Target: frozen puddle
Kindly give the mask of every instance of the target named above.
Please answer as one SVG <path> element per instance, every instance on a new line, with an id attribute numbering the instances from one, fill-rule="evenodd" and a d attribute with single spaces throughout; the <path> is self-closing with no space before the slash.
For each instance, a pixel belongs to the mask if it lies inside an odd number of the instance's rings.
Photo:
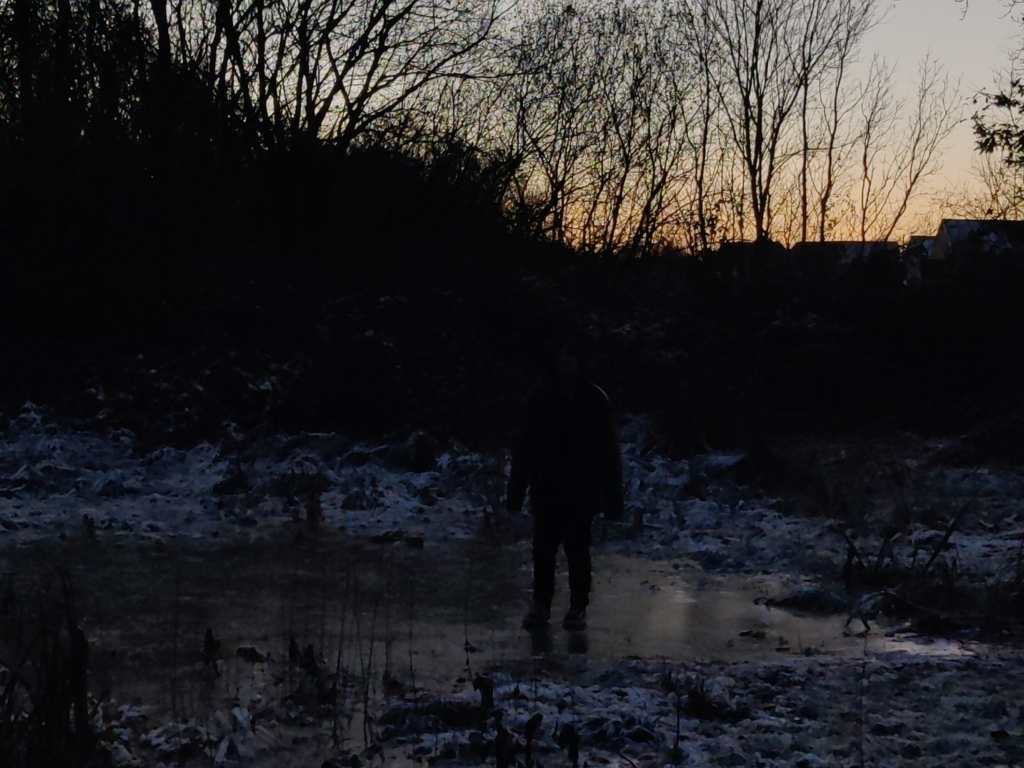
<path id="1" fill-rule="evenodd" d="M 495 740 L 495 721 L 480 718 L 481 696 L 472 683 L 482 674 L 495 683 L 495 706 L 505 713 L 505 725 L 521 737 L 527 720 L 540 712 L 546 722 L 536 747 L 558 766 L 556 728 L 574 722 L 593 764 L 663 766 L 674 738 L 676 700 L 663 690 L 667 674 L 674 686 L 703 685 L 722 721 L 689 714 L 681 721 L 689 739 L 680 747 L 688 764 L 756 765 L 754 752 L 786 759 L 761 765 L 844 765 L 833 750 L 850 750 L 850 735 L 839 725 L 863 710 L 867 728 L 882 734 L 908 723 L 923 730 L 935 694 L 966 674 L 977 692 L 964 694 L 972 708 L 1007 680 L 1006 705 L 985 704 L 987 722 L 975 728 L 979 749 L 993 747 L 987 730 L 1016 735 L 1018 662 L 990 661 L 983 649 L 966 650 L 956 643 L 920 643 L 875 631 L 866 638 L 844 637 L 845 616 L 801 616 L 761 604 L 781 587 L 770 579 L 706 579 L 696 568 L 604 554 L 595 558 L 596 582 L 588 632 L 567 634 L 557 623 L 568 599 L 562 571 L 551 630 L 530 635 L 517 626 L 528 598 L 529 562 L 526 547 L 496 547 L 467 541 L 415 550 L 402 544 L 371 545 L 338 538 L 304 542 L 239 544 L 219 548 L 72 541 L 20 548 L 0 554 L 1 569 L 25 580 L 59 562 L 71 568 L 93 657 L 92 686 L 111 695 L 102 715 L 120 756 L 117 765 L 356 765 L 365 765 L 480 764 L 479 748 Z M 210 627 L 217 649 L 204 660 L 204 633 Z M 895 714 L 881 704 L 898 694 L 904 698 Z M 896 755 L 930 753 L 899 742 Z M 914 680 L 913 698 L 904 685 Z"/>
<path id="2" fill-rule="evenodd" d="M 711 662 L 770 661 L 813 656 L 844 658 L 889 651 L 950 657 L 972 653 L 962 643 L 905 637 L 871 618 L 872 632 L 862 637 L 863 624 L 855 618 L 847 628 L 847 612 L 813 616 L 767 606 L 764 599 L 790 592 L 774 578 L 707 577 L 691 566 L 599 553 L 594 558 L 594 588 L 586 632 L 569 633 L 559 625 L 568 602 L 567 575 L 561 561 L 551 625 L 546 631 L 527 633 L 519 625 L 529 599 L 530 563 L 527 547 L 493 547 L 470 541 L 418 550 L 399 544 L 370 545 L 338 539 L 300 545 L 255 543 L 219 549 L 125 546 L 75 542 L 28 547 L 0 554 L 0 570 L 22 578 L 58 562 L 70 564 L 98 657 L 119 659 L 100 671 L 116 695 L 148 701 L 167 697 L 168 680 L 199 681 L 204 630 L 210 627 L 220 644 L 220 665 L 225 680 L 246 680 L 253 691 L 272 683 L 272 676 L 253 675 L 253 665 L 235 655 L 238 648 L 254 648 L 271 663 L 287 663 L 290 639 L 302 650 L 309 644 L 324 665 L 335 666 L 340 646 L 343 666 L 359 670 L 372 648 L 378 669 L 419 684 L 439 688 L 488 668 L 539 658 L 583 657 L 600 663 L 636 658 Z"/>
<path id="3" fill-rule="evenodd" d="M 821 614 L 800 613 L 767 605 L 766 598 L 790 593 L 773 577 L 750 579 L 735 577 L 707 580 L 703 576 L 635 558 L 599 558 L 598 589 L 588 633 L 590 654 L 611 659 L 627 655 L 721 661 L 762 659 L 795 654 L 861 655 L 866 644 L 873 651 L 897 650 L 956 656 L 965 652 L 960 642 L 938 642 L 926 638 L 919 640 L 896 633 L 893 625 L 869 617 L 871 631 L 864 636 L 865 625 L 856 617 L 848 623 L 849 611 Z M 823 592 L 830 600 L 840 603 L 840 596 Z"/>
<path id="4" fill-rule="evenodd" d="M 873 652 L 897 651 L 942 656 L 958 656 L 972 652 L 960 641 L 913 637 L 898 633 L 893 625 L 870 618 L 871 631 L 864 635 L 864 624 L 855 618 L 847 625 L 848 613 L 808 614 L 767 606 L 765 597 L 786 593 L 774 579 L 765 578 L 762 582 L 734 577 L 709 580 L 698 573 L 632 557 L 601 555 L 595 557 L 594 588 L 586 632 L 567 632 L 560 627 L 560 620 L 568 606 L 567 575 L 562 568 L 549 629 L 527 633 L 518 626 L 528 597 L 522 587 L 529 583 L 529 564 L 520 568 L 521 601 L 510 600 L 498 607 L 498 617 L 477 623 L 471 613 L 469 624 L 428 622 L 417 629 L 418 643 L 427 643 L 436 659 L 445 655 L 445 649 L 461 649 L 467 638 L 475 650 L 471 657 L 478 667 L 538 655 L 586 655 L 595 660 L 610 661 L 632 657 L 716 661 L 769 661 L 795 655 L 861 656 L 866 648 Z M 447 659 L 446 667 L 454 670 L 465 655 L 458 653 Z"/>

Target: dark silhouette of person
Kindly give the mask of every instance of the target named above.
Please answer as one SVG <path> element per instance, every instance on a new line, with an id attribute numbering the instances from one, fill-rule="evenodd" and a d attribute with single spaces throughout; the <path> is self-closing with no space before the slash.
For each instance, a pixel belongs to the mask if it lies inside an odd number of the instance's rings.
<path id="1" fill-rule="evenodd" d="M 545 347 L 545 378 L 528 399 L 525 421 L 513 453 L 507 500 L 510 511 L 520 512 L 528 491 L 533 525 L 533 604 L 522 623 L 527 630 L 547 626 L 553 596 L 556 558 L 560 546 L 564 548 L 568 563 L 571 606 L 562 623 L 567 630 L 583 630 L 586 626 L 586 614 L 591 588 L 591 526 L 593 517 L 602 510 L 609 519 L 622 518 L 623 506 L 621 455 L 610 400 L 605 392 L 586 376 L 584 348 L 581 339 L 567 336 Z"/>

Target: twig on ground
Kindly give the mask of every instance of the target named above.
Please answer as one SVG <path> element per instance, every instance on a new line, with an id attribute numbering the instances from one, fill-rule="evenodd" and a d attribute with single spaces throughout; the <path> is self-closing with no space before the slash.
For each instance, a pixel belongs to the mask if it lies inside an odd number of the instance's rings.
<path id="1" fill-rule="evenodd" d="M 926 576 L 941 552 L 945 550 L 953 534 L 959 526 L 968 509 L 968 505 L 964 504 L 960 509 L 947 528 L 941 541 L 937 544 L 922 571 L 921 576 Z"/>

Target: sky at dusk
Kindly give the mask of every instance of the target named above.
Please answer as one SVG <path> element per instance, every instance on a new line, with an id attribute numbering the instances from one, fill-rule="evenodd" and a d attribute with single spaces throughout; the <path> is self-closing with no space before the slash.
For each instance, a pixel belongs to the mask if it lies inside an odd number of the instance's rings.
<path id="1" fill-rule="evenodd" d="M 1019 8 L 1011 17 L 1003 0 L 972 0 L 966 14 L 956 0 L 895 0 L 890 2 L 885 20 L 865 40 L 863 59 L 869 60 L 876 52 L 896 67 L 898 80 L 911 94 L 916 81 L 918 64 L 929 52 L 945 66 L 952 78 L 961 80 L 965 121 L 950 138 L 940 172 L 928 185 L 933 189 L 942 186 L 961 186 L 970 179 L 972 163 L 975 153 L 969 118 L 973 110 L 971 98 L 979 89 L 992 89 L 997 73 L 1006 71 L 1012 53 L 1020 42 Z M 927 204 L 919 200 L 919 206 Z"/>

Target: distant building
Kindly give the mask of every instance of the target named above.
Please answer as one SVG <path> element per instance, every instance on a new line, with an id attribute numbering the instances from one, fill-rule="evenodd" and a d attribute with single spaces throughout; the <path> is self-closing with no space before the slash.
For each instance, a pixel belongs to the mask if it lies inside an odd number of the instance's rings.
<path id="1" fill-rule="evenodd" d="M 826 279 L 842 277 L 856 266 L 864 266 L 873 262 L 884 261 L 898 262 L 899 248 L 897 243 L 889 241 L 835 241 L 819 242 L 807 241 L 795 244 L 791 249 L 797 268 L 805 277 L 813 279 Z"/>
<path id="2" fill-rule="evenodd" d="M 939 226 L 930 255 L 931 260 L 944 263 L 955 269 L 961 269 L 969 265 L 969 260 L 983 256 L 1013 255 L 1024 254 L 1024 221 L 1008 220 L 944 219 Z"/>

